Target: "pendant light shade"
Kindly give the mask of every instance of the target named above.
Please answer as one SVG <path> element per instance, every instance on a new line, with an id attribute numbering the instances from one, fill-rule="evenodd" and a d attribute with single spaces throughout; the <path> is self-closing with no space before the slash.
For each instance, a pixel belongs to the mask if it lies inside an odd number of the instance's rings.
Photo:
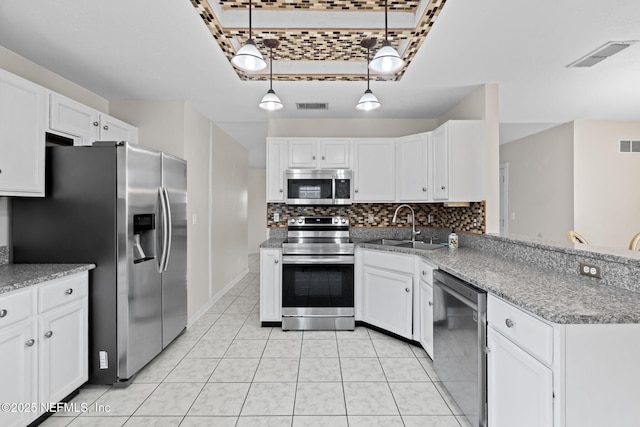
<path id="1" fill-rule="evenodd" d="M 369 111 L 374 110 L 380 107 L 381 105 L 377 98 L 373 93 L 369 87 L 370 80 L 369 69 L 369 65 L 368 63 L 367 70 L 367 88 L 356 105 L 356 109 L 363 111 Z M 365 39 L 361 41 L 361 46 L 367 49 L 367 62 L 369 62 L 370 54 L 370 49 L 375 43 L 375 38 Z"/>
<path id="2" fill-rule="evenodd" d="M 269 48 L 270 52 L 269 53 L 270 65 L 269 63 L 270 75 L 269 79 L 270 81 L 270 88 L 264 96 L 259 104 L 259 108 L 269 111 L 274 111 L 282 109 L 284 106 L 279 98 L 276 94 L 272 87 L 273 79 L 273 48 L 277 48 L 279 44 L 279 41 L 275 39 L 269 39 L 264 41 L 265 45 Z"/>
<path id="3" fill-rule="evenodd" d="M 251 4 L 251 0 L 249 0 L 249 37 L 245 44 L 236 54 L 231 60 L 233 66 L 245 72 L 258 72 L 266 69 L 267 65 L 262 55 L 257 48 L 252 38 Z"/>
<path id="4" fill-rule="evenodd" d="M 377 98 L 368 87 L 362 96 L 356 106 L 356 109 L 363 111 L 369 111 L 374 110 L 380 107 L 381 105 Z"/>
<path id="5" fill-rule="evenodd" d="M 245 72 L 257 72 L 265 69 L 267 65 L 252 39 L 248 39 L 245 44 L 236 54 L 231 60 L 233 66 Z"/>
<path id="6" fill-rule="evenodd" d="M 385 39 L 382 44 L 382 46 L 371 61 L 368 67 L 374 72 L 380 74 L 393 74 L 400 70 L 404 66 L 404 62 L 394 47 L 392 47 L 388 39 L 388 21 L 387 0 L 385 0 Z"/>

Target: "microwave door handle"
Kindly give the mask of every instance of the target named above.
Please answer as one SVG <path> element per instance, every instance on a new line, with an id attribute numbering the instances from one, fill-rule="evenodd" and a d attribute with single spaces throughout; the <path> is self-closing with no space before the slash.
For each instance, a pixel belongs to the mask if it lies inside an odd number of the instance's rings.
<path id="1" fill-rule="evenodd" d="M 336 205 L 335 204 L 336 200 L 336 175 L 333 175 L 332 178 L 331 183 L 332 181 L 332 204 Z"/>

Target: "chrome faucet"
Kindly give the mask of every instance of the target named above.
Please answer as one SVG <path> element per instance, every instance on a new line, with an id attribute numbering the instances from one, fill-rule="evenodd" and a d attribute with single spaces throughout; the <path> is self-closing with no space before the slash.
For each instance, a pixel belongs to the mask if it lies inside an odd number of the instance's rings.
<path id="1" fill-rule="evenodd" d="M 421 232 L 415 230 L 415 213 L 413 209 L 410 205 L 406 204 L 400 204 L 396 209 L 394 215 L 392 219 L 392 223 L 396 223 L 397 221 L 397 216 L 398 212 L 401 208 L 406 207 L 410 209 L 412 216 L 412 230 L 411 241 L 415 243 L 415 237 Z"/>

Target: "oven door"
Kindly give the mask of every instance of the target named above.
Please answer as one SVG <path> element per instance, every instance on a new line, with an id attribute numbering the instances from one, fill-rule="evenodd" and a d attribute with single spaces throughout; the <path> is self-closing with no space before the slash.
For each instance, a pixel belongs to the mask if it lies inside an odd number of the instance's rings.
<path id="1" fill-rule="evenodd" d="M 345 310 L 317 310 L 322 309 L 346 308 L 353 314 L 354 300 L 354 256 L 294 256 L 282 256 L 282 295 L 283 315 L 289 312 L 288 308 L 298 309 L 303 308 L 312 309 L 306 311 L 317 313 L 340 312 Z M 294 313 L 300 313 L 299 309 Z"/>

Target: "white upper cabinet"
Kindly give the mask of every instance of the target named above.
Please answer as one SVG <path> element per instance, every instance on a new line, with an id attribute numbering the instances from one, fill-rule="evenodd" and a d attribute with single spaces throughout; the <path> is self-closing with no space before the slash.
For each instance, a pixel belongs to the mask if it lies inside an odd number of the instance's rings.
<path id="1" fill-rule="evenodd" d="M 480 201 L 484 200 L 483 179 L 484 150 L 482 121 L 476 120 L 452 120 L 445 123 L 433 131 L 433 152 L 431 168 L 433 174 L 432 183 L 432 197 L 433 201 L 460 202 Z"/>
<path id="2" fill-rule="evenodd" d="M 44 161 L 46 118 L 46 90 L 40 86 L 0 69 L 0 196 L 44 196 L 44 179 L 45 165 Z"/>
<path id="3" fill-rule="evenodd" d="M 354 198 L 356 202 L 393 202 L 395 198 L 396 173 L 395 168 L 395 139 L 379 138 L 381 139 L 368 139 L 356 140 L 354 143 L 354 173 L 355 181 Z"/>
<path id="4" fill-rule="evenodd" d="M 346 169 L 350 167 L 350 139 L 312 138 L 289 138 L 287 141 L 287 150 L 288 154 L 287 165 L 288 169 L 300 169 L 304 168 L 317 169 Z"/>
<path id="5" fill-rule="evenodd" d="M 284 178 L 286 150 L 286 143 L 284 139 L 280 138 L 267 138 L 266 160 L 267 168 L 266 172 L 267 198 L 267 202 L 284 202 Z"/>
<path id="6" fill-rule="evenodd" d="M 397 190 L 398 200 L 402 202 L 425 202 L 429 200 L 429 169 L 428 165 L 429 159 L 429 146 L 431 138 L 431 132 L 414 135 L 398 138 L 396 143 L 397 157 L 397 182 L 398 186 Z"/>
<path id="7" fill-rule="evenodd" d="M 53 131 L 62 133 L 79 139 L 82 144 L 89 144 L 97 140 L 110 141 L 125 141 L 137 143 L 138 139 L 138 131 L 136 127 L 110 116 L 99 112 L 85 105 L 56 93 L 50 93 L 50 107 L 49 128 Z"/>

